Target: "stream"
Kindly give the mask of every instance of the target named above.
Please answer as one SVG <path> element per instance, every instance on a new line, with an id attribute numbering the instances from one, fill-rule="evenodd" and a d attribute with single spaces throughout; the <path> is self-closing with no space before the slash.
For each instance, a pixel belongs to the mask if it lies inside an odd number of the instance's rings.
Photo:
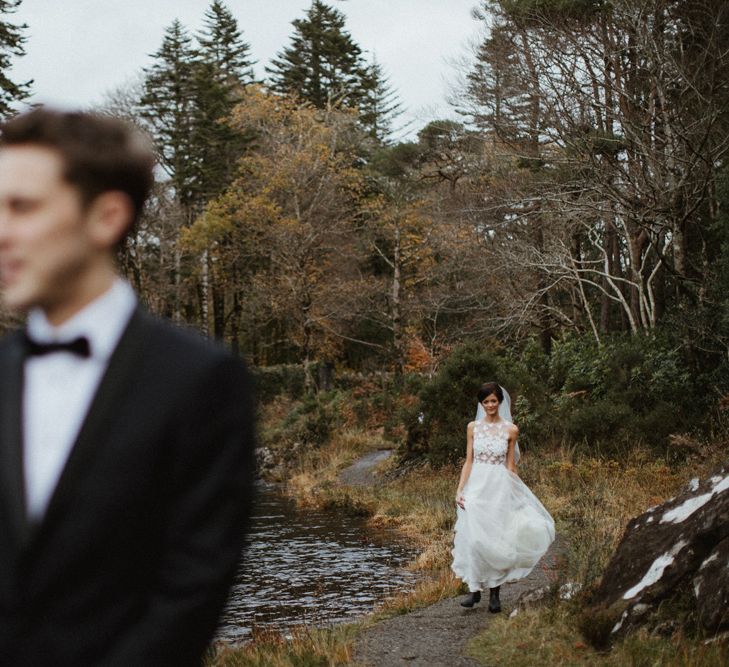
<path id="1" fill-rule="evenodd" d="M 297 508 L 294 501 L 285 497 L 272 485 L 261 484 L 252 522 L 248 549 L 237 574 L 230 598 L 217 633 L 217 640 L 233 644 L 249 640 L 254 627 L 282 631 L 300 624 L 319 626 L 348 621 L 371 612 L 376 604 L 399 591 L 413 589 L 418 575 L 403 568 L 416 554 L 415 550 L 397 541 L 392 531 L 376 531 L 366 526 L 364 520 L 341 513 Z"/>

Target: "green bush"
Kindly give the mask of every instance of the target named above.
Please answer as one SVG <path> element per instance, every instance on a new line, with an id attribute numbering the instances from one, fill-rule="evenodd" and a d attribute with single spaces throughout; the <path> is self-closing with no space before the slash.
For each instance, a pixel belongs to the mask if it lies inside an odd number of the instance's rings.
<path id="1" fill-rule="evenodd" d="M 409 410 L 407 414 L 408 437 L 404 453 L 406 459 L 423 454 L 435 465 L 458 460 L 465 452 L 465 436 L 467 423 L 474 419 L 477 407 L 477 393 L 480 385 L 487 381 L 497 381 L 510 387 L 515 383 L 508 381 L 518 374 L 513 363 L 494 346 L 489 347 L 471 344 L 457 349 L 442 366 L 438 375 L 425 385 L 420 392 L 420 403 Z"/>
<path id="2" fill-rule="evenodd" d="M 303 396 L 305 384 L 305 375 L 303 366 L 295 364 L 282 364 L 263 367 L 259 366 L 250 368 L 254 380 L 258 402 L 263 404 L 269 402 L 278 395 L 285 394 L 295 399 Z"/>
<path id="3" fill-rule="evenodd" d="M 315 395 L 308 395 L 301 402 L 287 417 L 283 425 L 289 441 L 301 443 L 305 445 L 317 446 L 327 441 L 331 434 L 335 431 L 338 424 L 339 406 L 343 396 L 338 392 L 334 391 Z"/>
<path id="4" fill-rule="evenodd" d="M 569 443 L 602 443 L 614 438 L 629 421 L 632 414 L 630 408 L 622 403 L 601 399 L 594 402 L 577 402 L 574 407 L 562 410 L 563 418 L 563 432 L 564 440 Z"/>
<path id="5" fill-rule="evenodd" d="M 608 453 L 612 447 L 617 451 L 636 442 L 646 443 L 660 449 L 666 447 L 668 434 L 696 429 L 706 409 L 705 396 L 696 391 L 687 361 L 682 357 L 682 349 L 665 335 L 646 336 L 618 336 L 605 340 L 600 347 L 591 339 L 572 338 L 556 342 L 552 356 L 550 385 L 555 397 L 554 425 L 553 431 L 561 440 L 574 444 L 586 444 Z"/>
<path id="6" fill-rule="evenodd" d="M 642 442 L 665 452 L 670 434 L 696 430 L 705 422 L 711 396 L 696 385 L 682 348 L 665 335 L 619 336 L 605 340 L 600 347 L 589 337 L 572 337 L 554 342 L 552 355 L 545 355 L 536 343 L 531 342 L 521 350 L 505 351 L 495 344 L 483 345 L 470 344 L 455 350 L 442 365 L 439 373 L 419 393 L 419 403 L 401 415 L 408 430 L 407 440 L 402 453 L 405 458 L 424 456 L 436 465 L 461 459 L 465 452 L 465 427 L 475 416 L 478 387 L 485 381 L 496 381 L 506 387 L 512 395 L 514 421 L 520 426 L 520 446 L 527 451 L 532 446 L 565 444 L 579 448 L 584 447 L 607 456 L 619 456 L 627 448 Z"/>

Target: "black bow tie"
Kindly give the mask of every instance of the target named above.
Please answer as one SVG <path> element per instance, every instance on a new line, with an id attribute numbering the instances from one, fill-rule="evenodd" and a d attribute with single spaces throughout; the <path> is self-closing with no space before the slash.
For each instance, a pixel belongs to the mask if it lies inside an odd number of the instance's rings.
<path id="1" fill-rule="evenodd" d="M 87 359 L 90 355 L 90 346 L 87 337 L 79 337 L 70 341 L 64 342 L 59 342 L 41 343 L 33 340 L 26 333 L 25 338 L 26 353 L 30 356 L 40 356 L 56 352 L 66 351 Z"/>

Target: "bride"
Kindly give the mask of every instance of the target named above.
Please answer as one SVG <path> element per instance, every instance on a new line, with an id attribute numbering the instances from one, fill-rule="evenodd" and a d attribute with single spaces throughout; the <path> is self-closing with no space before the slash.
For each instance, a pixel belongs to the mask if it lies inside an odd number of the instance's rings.
<path id="1" fill-rule="evenodd" d="M 512 422 L 509 394 L 497 383 L 490 382 L 482 385 L 478 393 L 479 405 L 475 421 L 467 425 L 467 453 L 456 494 L 457 512 L 452 569 L 468 586 L 470 593 L 461 605 L 469 608 L 481 600 L 481 591 L 488 587 L 490 591 L 489 612 L 500 612 L 499 588 L 502 583 L 522 579 L 532 570 L 554 539 L 555 532 L 553 519 L 541 503 L 515 473 L 519 454 L 517 439 L 518 429 Z"/>

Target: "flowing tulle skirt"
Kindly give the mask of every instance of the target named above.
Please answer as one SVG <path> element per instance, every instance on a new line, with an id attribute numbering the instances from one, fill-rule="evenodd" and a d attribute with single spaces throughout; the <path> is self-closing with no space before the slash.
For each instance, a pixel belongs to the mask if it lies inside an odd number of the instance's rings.
<path id="1" fill-rule="evenodd" d="M 468 585 L 470 591 L 483 590 L 526 577 L 551 545 L 555 535 L 554 521 L 542 504 L 517 475 L 513 474 L 502 464 L 483 463 L 475 461 L 463 492 L 465 509 L 457 508 L 452 571 Z"/>

